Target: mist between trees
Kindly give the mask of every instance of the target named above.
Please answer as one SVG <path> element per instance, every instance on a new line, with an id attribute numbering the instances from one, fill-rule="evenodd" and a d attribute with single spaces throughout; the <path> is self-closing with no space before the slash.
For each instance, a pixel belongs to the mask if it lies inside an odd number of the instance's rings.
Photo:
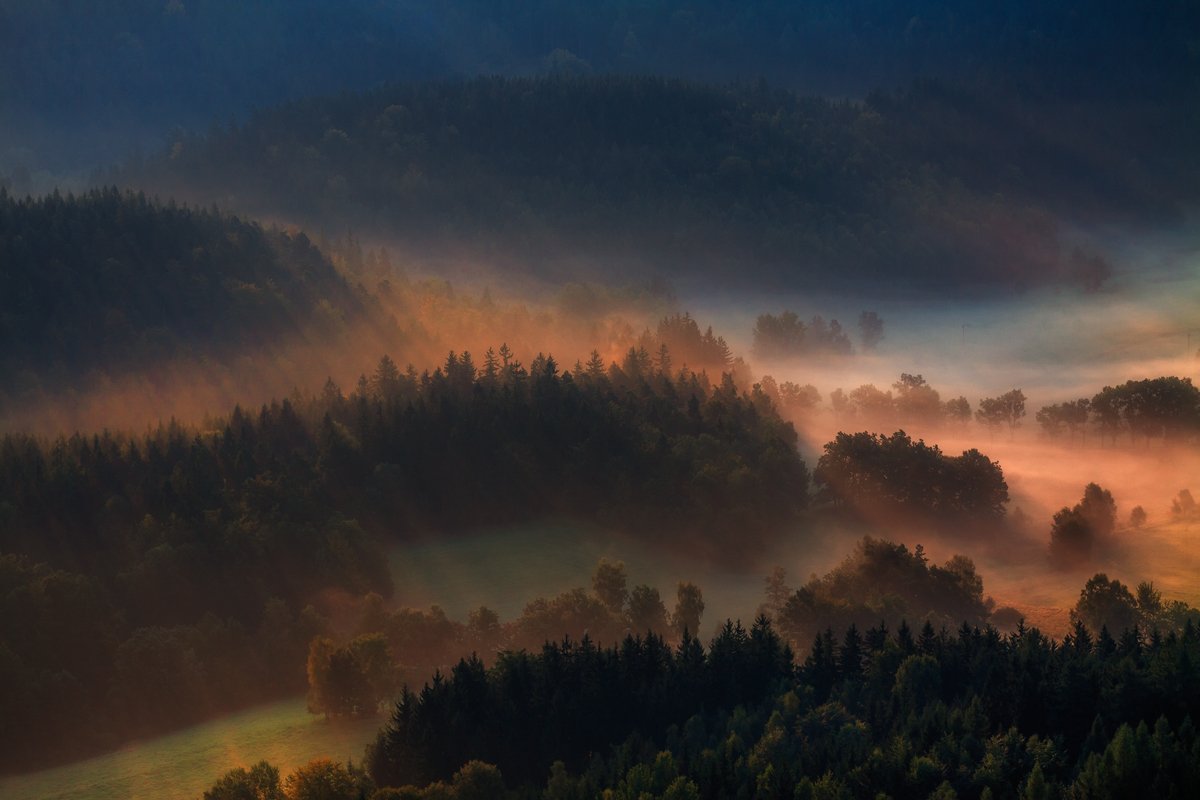
<path id="1" fill-rule="evenodd" d="M 806 531 L 810 473 L 797 453 L 795 434 L 760 386 L 745 394 L 727 373 L 718 387 L 700 375 L 633 349 L 619 365 L 594 358 L 563 372 L 550 356 L 539 356 L 526 367 L 504 347 L 484 354 L 479 368 L 468 354 L 453 354 L 434 372 L 401 371 L 388 357 L 348 395 L 330 381 L 320 393 L 207 420 L 202 428 L 173 423 L 139 437 L 111 433 L 46 440 L 9 434 L 0 443 L 0 530 L 5 579 L 3 657 L 7 750 L 19 764 L 46 753 L 60 757 L 63 728 L 82 717 L 91 721 L 85 734 L 71 739 L 71 752 L 83 752 L 303 688 L 305 648 L 328 628 L 328 592 L 391 594 L 382 542 L 435 530 L 446 534 L 481 524 L 565 517 L 604 521 L 704 558 L 746 558 L 769 537 Z M 830 441 L 815 473 L 821 514 L 850 514 L 879 526 L 946 525 L 962 542 L 983 548 L 1019 523 L 1004 517 L 1005 482 L 1000 466 L 977 451 L 954 458 L 901 433 L 886 437 L 859 432 Z M 941 581 L 946 613 L 983 621 L 983 600 L 953 600 L 975 581 L 965 563 L 906 567 Z M 824 616 L 869 621 L 813 585 L 778 623 L 791 636 Z M 565 610 L 593 608 L 585 594 L 550 600 L 523 645 L 560 635 L 551 621 Z M 450 623 L 432 611 L 411 616 L 415 628 L 436 631 Z M 671 322 L 701 338 L 693 320 L 680 316 Z M 651 592 L 638 596 L 656 614 Z"/>
<path id="2" fill-rule="evenodd" d="M 434 373 L 401 372 L 388 358 L 348 396 L 330 382 L 321 394 L 208 420 L 203 429 L 171 423 L 140 437 L 108 433 L 47 440 L 9 434 L 0 441 L 0 547 L 4 572 L 2 657 L 4 702 L 3 737 L 12 765 L 88 751 L 304 687 L 304 648 L 324 628 L 321 597 L 393 592 L 383 543 L 435 530 L 443 536 L 478 525 L 562 517 L 605 521 L 662 543 L 687 541 L 698 557 L 747 553 L 747 544 L 797 524 L 807 501 L 808 472 L 795 448 L 795 432 L 765 405 L 739 392 L 728 376 L 718 387 L 688 370 L 666 373 L 636 358 L 621 366 L 596 361 L 573 372 L 560 372 L 552 357 L 538 357 L 527 368 L 501 350 L 477 371 L 469 356 L 453 355 Z M 85 734 L 64 739 L 61 733 L 80 719 L 90 720 Z"/>
<path id="3" fill-rule="evenodd" d="M 972 421 L 994 441 L 998 435 L 1011 439 L 1028 423 L 1026 393 L 1017 387 L 992 397 L 979 397 L 974 407 L 966 396 L 947 399 L 920 374 L 904 373 L 885 391 L 869 383 L 848 391 L 838 387 L 828 395 L 828 406 L 822 406 L 822 394 L 816 386 L 777 381 L 770 375 L 763 375 L 758 385 L 786 417 L 803 427 L 823 411 L 831 412 L 832 423 L 844 430 L 855 426 L 869 430 L 893 430 L 899 426 L 960 435 L 971 431 Z M 1188 377 L 1166 376 L 1124 382 L 1117 386 L 1106 386 L 1091 397 L 1044 405 L 1034 414 L 1037 438 L 1059 445 L 1108 447 L 1159 444 L 1163 446 L 1193 446 L 1200 438 L 1200 391 Z"/>
<path id="4" fill-rule="evenodd" d="M 373 715 L 405 686 L 419 685 L 436 667 L 447 668 L 461 653 L 472 652 L 486 668 L 511 651 L 535 652 L 547 643 L 568 640 L 599 645 L 615 644 L 632 636 L 656 635 L 671 644 L 699 637 L 705 605 L 701 588 L 690 582 L 679 582 L 674 597 L 674 609 L 670 614 L 658 589 L 647 585 L 628 586 L 624 563 L 601 559 L 592 577 L 591 592 L 581 587 L 553 597 L 530 600 L 519 618 L 506 622 L 484 605 L 470 612 L 466 621 L 451 621 L 440 608 L 388 610 L 379 594 L 367 594 L 357 606 L 356 637 L 340 643 L 326 637 L 312 640 L 308 657 L 309 711 L 326 715 Z M 1019 612 L 984 595 L 984 580 L 969 557 L 957 554 L 942 565 L 930 564 L 921 544 L 911 552 L 905 545 L 866 536 L 840 565 L 822 577 L 814 576 L 795 591 L 787 585 L 786 569 L 778 566 L 764 581 L 764 600 L 758 609 L 794 652 L 816 639 L 818 648 L 832 648 L 827 631 L 865 630 L 878 625 L 900 631 L 901 638 L 912 636 L 910 624 L 931 631 L 964 625 L 1012 630 L 1023 626 Z M 1159 636 L 1200 623 L 1200 612 L 1180 601 L 1164 602 L 1152 583 L 1142 582 L 1133 593 L 1121 582 L 1099 573 L 1086 583 L 1072 612 L 1073 636 Z"/>
<path id="5" fill-rule="evenodd" d="M 1197 708 L 1194 687 L 1200 610 L 1165 616 L 1150 587 L 1139 587 L 1136 601 L 1119 582 L 1097 574 L 1080 593 L 1074 628 L 1059 644 L 1018 621 L 1007 635 L 980 621 L 992 613 L 969 559 L 958 555 L 943 567 L 929 566 L 921 551 L 866 538 L 838 569 L 790 594 L 781 569 L 766 579 L 766 602 L 750 629 L 730 620 L 719 626 L 706 647 L 690 633 L 685 610 L 697 587 L 680 583 L 677 607 L 669 622 L 662 603 L 639 600 L 657 592 L 641 585 L 627 592 L 622 563 L 600 561 L 589 593 L 581 588 L 550 602 L 582 613 L 561 620 L 612 632 L 649 606 L 662 630 L 633 633 L 608 646 L 589 635 L 546 640 L 540 647 L 472 655 L 422 685 L 401 690 L 388 721 L 358 767 L 316 760 L 281 782 L 269 764 L 230 772 L 205 795 L 206 800 L 236 798 L 239 787 L 256 786 L 268 797 L 301 797 L 303 786 L 326 785 L 336 798 L 629 797 L 854 797 L 863 788 L 896 797 L 1041 797 L 1051 790 L 1069 797 L 1114 797 L 1145 780 L 1166 795 L 1200 773 L 1199 744 L 1188 710 Z M 340 647 L 316 639 L 310 652 L 310 702 L 358 698 L 325 711 L 370 714 L 397 688 L 380 691 L 388 648 L 413 617 L 383 612 L 376 597 L 364 599 L 359 628 L 389 631 L 359 637 Z M 817 595 L 877 620 L 861 627 L 846 616 L 812 636 L 804 660 L 777 630 L 797 622 L 797 612 Z M 494 616 L 481 609 L 457 629 L 469 642 L 497 642 Z M 536 600 L 505 633 L 520 636 L 548 604 Z M 956 632 L 939 622 L 962 616 Z"/>
<path id="6" fill-rule="evenodd" d="M 566 640 L 616 644 L 629 636 L 654 634 L 676 642 L 699 634 L 705 606 L 702 589 L 691 581 L 680 581 L 668 600 L 673 604 L 670 613 L 658 589 L 644 584 L 628 586 L 624 562 L 601 559 L 592 577 L 591 589 L 577 588 L 550 598 L 531 598 L 518 619 L 502 622 L 498 614 L 484 605 L 472 610 L 465 621 L 451 620 L 437 605 L 426 611 L 411 609 L 388 610 L 381 595 L 370 593 L 356 603 L 355 637 L 340 643 L 330 638 L 313 639 L 307 661 L 309 710 L 313 713 L 329 716 L 373 716 L 407 685 L 418 686 L 437 669 L 448 670 L 463 654 L 470 653 L 489 666 L 508 652 L 540 650 L 545 643 Z"/>
<path id="7" fill-rule="evenodd" d="M 806 534 L 813 519 L 810 509 L 896 530 L 926 528 L 983 546 L 1026 524 L 1006 519 L 1007 486 L 1000 465 L 975 449 L 953 457 L 900 431 L 889 437 L 865 431 L 912 423 L 962 431 L 973 418 L 967 398 L 944 400 L 920 375 L 903 374 L 890 393 L 868 386 L 829 395 L 840 433 L 818 459 L 813 489 L 791 425 L 819 412 L 820 390 L 755 375 L 722 336 L 672 306 L 662 287 L 627 293 L 577 283 L 561 291 L 553 314 L 504 299 L 456 295 L 449 285 L 410 280 L 379 251 L 363 253 L 351 238 L 322 252 L 304 236 L 111 191 L 19 202 L 0 192 L 6 286 L 4 363 L 16 377 L 0 404 L 44 407 L 55 386 L 71 386 L 76 400 L 126 370 L 181 365 L 180 387 L 230 383 L 217 366 L 191 375 L 191 359 L 206 360 L 246 335 L 277 344 L 244 367 L 270 384 L 291 385 L 297 374 L 345 360 L 346 343 L 404 342 L 427 358 L 448 337 L 509 328 L 529 345 L 550 328 L 575 352 L 598 337 L 603 347 L 568 367 L 541 353 L 525 363 L 510 345 L 449 353 L 433 371 L 401 368 L 385 356 L 347 392 L 331 379 L 316 396 L 304 394 L 188 424 L 172 421 L 140 436 L 106 432 L 49 439 L 11 434 L 0 441 L 0 539 L 4 633 L 0 643 L 6 765 L 65 758 L 305 688 L 305 652 L 337 627 L 330 593 L 391 595 L 383 542 L 479 525 L 562 517 L 595 520 L 709 559 L 744 559 L 781 534 Z M 1087 402 L 1084 421 L 1048 407 L 1038 416 L 1046 432 L 1100 430 L 1102 442 L 1193 441 L 1197 392 L 1187 379 L 1163 378 L 1104 390 Z M 587 593 L 548 600 L 511 642 L 535 649 L 541 639 L 640 630 L 647 617 L 598 616 L 581 629 L 560 626 L 558 614 L 588 615 Z M 823 617 L 870 622 L 880 608 L 835 602 L 815 584 L 776 623 L 791 637 Z M 974 418 L 985 430 L 1014 433 L 1024 418 L 1024 393 L 1017 389 L 980 401 Z M 69 282 L 36 264 L 85 258 L 105 277 L 103 303 Z M 382 662 L 378 643 L 321 645 L 316 663 Z M 1080 547 L 1079 529 L 1055 520 L 1054 552 L 1085 553 L 1072 563 L 1089 565 L 1103 545 Z M 436 612 L 390 612 L 433 641 L 457 625 Z M 971 573 L 959 564 L 928 568 L 952 598 Z M 832 328 L 783 315 L 783 324 L 844 349 Z M 152 298 L 138 288 L 154 262 L 166 259 L 170 281 Z M 865 311 L 858 326 L 863 350 L 879 341 L 883 321 Z M 940 612 L 982 622 L 981 599 Z M 640 587 L 636 606 L 658 621 L 652 589 Z M 327 339 L 330 347 L 288 351 L 288 339 Z M 415 669 L 449 665 L 453 646 L 415 665 Z M 127 245 L 152 229 L 165 230 L 148 251 Z M 1186 491 L 1176 499 L 1180 519 L 1195 513 Z M 28 309 L 54 306 L 60 316 L 30 317 Z M 829 354 L 800 348 L 801 360 Z M 221 278 L 203 277 L 219 261 Z M 63 737 L 81 718 L 84 731 Z"/>

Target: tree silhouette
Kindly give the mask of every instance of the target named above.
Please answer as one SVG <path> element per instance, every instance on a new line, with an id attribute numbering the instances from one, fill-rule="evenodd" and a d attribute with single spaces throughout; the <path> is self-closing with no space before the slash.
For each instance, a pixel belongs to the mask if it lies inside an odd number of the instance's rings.
<path id="1" fill-rule="evenodd" d="M 702 616 L 705 606 L 700 588 L 691 582 L 680 582 L 677 587 L 676 602 L 672 616 L 672 624 L 677 633 L 682 636 L 686 633 L 696 636 L 699 630 Z"/>

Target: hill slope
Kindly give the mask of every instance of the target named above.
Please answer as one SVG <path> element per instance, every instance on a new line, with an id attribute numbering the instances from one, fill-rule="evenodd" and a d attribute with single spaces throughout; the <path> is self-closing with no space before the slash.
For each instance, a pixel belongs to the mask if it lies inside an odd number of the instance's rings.
<path id="1" fill-rule="evenodd" d="M 169 364 L 184 362 L 216 371 L 253 345 L 265 358 L 299 342 L 322 343 L 338 339 L 352 326 L 380 320 L 371 302 L 341 278 L 327 259 L 302 235 L 294 236 L 213 212 L 159 204 L 140 196 L 107 189 L 77 197 L 56 195 L 18 201 L 0 190 L 0 373 L 11 377 L 0 392 L 0 410 L 24 402 L 42 402 L 66 391 L 84 391 L 115 377 L 135 373 L 152 374 Z"/>
<path id="2" fill-rule="evenodd" d="M 365 93 L 299 101 L 257 114 L 246 125 L 200 137 L 180 137 L 161 157 L 131 165 L 116 176 L 135 185 L 311 225 L 346 226 L 418 247 L 537 265 L 559 277 L 565 260 L 601 261 L 606 276 L 621 262 L 635 275 L 648 263 L 665 273 L 792 286 L 824 286 L 849 280 L 902 282 L 943 290 L 990 283 L 1016 287 L 1066 281 L 1096 286 L 1109 267 L 1060 239 L 1062 222 L 1134 224 L 1171 219 L 1194 196 L 1200 161 L 1187 143 L 1187 126 L 1170 125 L 1178 111 L 1150 100 L 1113 117 L 1109 107 L 999 91 L 927 85 L 857 104 L 806 98 L 763 86 L 719 88 L 653 78 L 494 79 L 392 86 Z M 1144 156 L 1132 163 L 1127 154 L 1134 147 Z"/>
<path id="3" fill-rule="evenodd" d="M 0 32 L 8 33 L 0 54 L 0 111 L 62 122 L 99 115 L 102 120 L 152 122 L 154 127 L 201 124 L 261 105 L 314 93 L 369 87 L 383 81 L 467 74 L 523 74 L 559 70 L 656 74 L 715 81 L 761 77 L 807 91 L 860 94 L 877 87 L 897 86 L 919 77 L 999 76 L 1060 91 L 1136 94 L 1194 85 L 1200 17 L 1193 3 L 1167 1 L 1144 6 L 1114 0 L 988 3 L 930 0 L 778 3 L 768 0 L 729 3 L 722 0 L 609 0 L 584 4 L 555 0 L 515 3 L 473 0 L 425 3 L 408 0 L 255 0 L 246 3 L 227 0 L 126 0 L 99 8 L 64 0 L 0 1 Z"/>

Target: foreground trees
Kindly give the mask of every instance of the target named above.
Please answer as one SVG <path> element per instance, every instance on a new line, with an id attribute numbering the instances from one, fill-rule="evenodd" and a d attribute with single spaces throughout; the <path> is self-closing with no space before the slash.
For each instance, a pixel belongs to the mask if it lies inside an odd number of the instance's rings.
<path id="1" fill-rule="evenodd" d="M 1148 582 L 1131 592 L 1120 582 L 1097 574 L 1082 589 L 1070 633 L 1059 643 L 1020 623 L 1010 635 L 972 622 L 969 609 L 986 619 L 981 579 L 961 555 L 941 567 L 927 567 L 922 551 L 868 538 L 847 562 L 822 580 L 827 598 L 850 600 L 857 594 L 916 586 L 921 593 L 894 625 L 886 615 L 899 606 L 884 602 L 880 621 L 865 624 L 839 617 L 834 627 L 807 629 L 812 643 L 799 663 L 768 617 L 760 615 L 749 629 L 727 620 L 704 646 L 688 633 L 672 646 L 653 633 L 599 646 L 588 635 L 501 653 L 490 668 L 475 656 L 462 660 L 415 691 L 404 690 L 364 761 L 368 772 L 319 760 L 281 781 L 267 764 L 228 773 L 207 796 L 208 800 L 264 796 L 437 800 L 487 798 L 574 798 L 875 797 L 1123 797 L 1108 790 L 1135 780 L 1169 798 L 1200 776 L 1200 742 L 1192 720 L 1200 710 L 1200 610 L 1164 601 Z M 780 569 L 766 582 L 768 605 L 778 608 L 787 576 Z M 596 587 L 619 585 L 609 561 L 597 571 Z M 331 794 L 299 794 L 317 783 Z M 811 581 L 794 598 L 813 592 Z M 259 794 L 220 793 L 242 788 Z"/>
<path id="2" fill-rule="evenodd" d="M 791 674 L 791 654 L 763 619 L 750 630 L 728 622 L 714 639 L 707 656 L 697 640 L 688 635 L 673 649 L 656 636 L 626 638 L 619 646 L 599 650 L 587 637 L 578 642 L 546 643 L 538 653 L 519 652 L 503 654 L 490 671 L 475 658 L 460 662 L 447 677 L 437 676 L 417 694 L 406 693 L 398 703 L 389 725 L 382 731 L 367 760 L 372 776 L 381 785 L 423 784 L 450 777 L 464 762 L 477 759 L 495 764 L 510 782 L 541 781 L 551 763 L 562 760 L 571 770 L 586 767 L 590 753 L 598 753 L 634 732 L 656 737 L 672 723 L 680 723 L 700 708 L 730 708 L 742 702 L 759 702 L 777 681 Z"/>
<path id="3" fill-rule="evenodd" d="M 279 770 L 264 760 L 254 765 L 248 770 L 241 767 L 231 770 L 204 793 L 203 800 L 285 800 L 281 785 Z"/>
<path id="4" fill-rule="evenodd" d="M 1131 629 L 1117 641 L 1080 625 L 1059 644 L 1023 626 L 1010 636 L 964 624 L 954 633 L 927 625 L 916 635 L 905 625 L 820 633 L 804 662 L 797 665 L 767 620 L 760 618 L 749 631 L 734 623 L 724 625 L 706 649 L 689 639 L 670 649 L 655 638 L 628 638 L 621 646 L 602 650 L 588 642 L 548 644 L 538 654 L 512 653 L 490 671 L 469 660 L 402 700 L 368 756 L 368 770 L 378 786 L 425 785 L 381 791 L 378 797 L 441 797 L 428 791 L 477 759 L 493 764 L 513 797 L 595 797 L 608 789 L 613 797 L 1021 797 L 1035 796 L 1116 797 L 1135 781 L 1163 796 L 1182 795 L 1191 780 L 1200 779 L 1200 743 L 1191 716 L 1200 711 L 1200 631 L 1192 623 L 1147 638 Z"/>

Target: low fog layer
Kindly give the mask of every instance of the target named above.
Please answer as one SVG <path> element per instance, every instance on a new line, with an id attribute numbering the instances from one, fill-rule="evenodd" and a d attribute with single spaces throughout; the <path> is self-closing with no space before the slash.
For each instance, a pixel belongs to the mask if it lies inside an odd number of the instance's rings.
<path id="1" fill-rule="evenodd" d="M 865 307 L 878 312 L 885 322 L 885 337 L 876 352 L 851 359 L 772 362 L 754 359 L 755 370 L 785 380 L 814 384 L 824 392 L 871 383 L 885 390 L 902 372 L 920 373 L 945 396 L 966 395 L 971 401 L 1016 387 L 1023 388 L 1031 408 L 1092 393 L 1104 385 L 1159 375 L 1200 376 L 1200 279 L 1200 230 L 1124 247 L 1116 273 L 1104 288 L 1092 293 L 1050 289 L 1021 293 L 1005 291 L 974 299 L 946 301 L 919 296 L 903 297 L 904 287 L 865 286 L 859 296 L 742 292 L 707 296 L 702 288 L 680 288 L 681 303 L 720 329 L 739 352 L 750 353 L 756 315 L 788 308 L 804 319 L 816 314 L 838 319 L 854 337 L 858 315 Z"/>
<path id="2" fill-rule="evenodd" d="M 972 541 L 970 532 L 952 538 L 933 532 L 922 535 L 905 528 L 897 537 L 913 545 L 920 543 L 938 560 L 961 552 L 977 560 L 988 593 L 1001 605 L 1010 604 L 1054 634 L 1062 634 L 1082 581 L 1102 569 L 1128 583 L 1152 579 L 1167 598 L 1195 602 L 1197 559 L 1187 525 L 1171 520 L 1170 503 L 1200 470 L 1200 455 L 1159 443 L 1102 447 L 1097 436 L 1083 443 L 1046 442 L 1034 417 L 1042 406 L 1096 394 L 1104 386 L 1159 376 L 1200 377 L 1200 320 L 1193 314 L 1200 291 L 1194 276 L 1200 260 L 1193 236 L 1175 236 L 1137 247 L 1109 248 L 1120 254 L 1122 267 L 1103 290 L 1091 293 L 1045 291 L 980 298 L 954 304 L 909 298 L 724 294 L 718 299 L 692 287 L 680 290 L 678 304 L 726 337 L 735 353 L 746 356 L 751 382 L 766 376 L 816 387 L 823 400 L 809 413 L 788 415 L 800 431 L 802 453 L 811 468 L 838 430 L 863 428 L 889 433 L 866 422 L 849 428 L 830 408 L 829 393 L 870 383 L 887 392 L 902 373 L 921 374 L 946 400 L 962 395 L 977 409 L 979 401 L 1019 387 L 1025 394 L 1027 415 L 1015 431 L 992 432 L 972 421 L 964 427 L 921 429 L 920 423 L 902 426 L 951 455 L 975 447 L 1002 465 L 1011 496 L 1010 511 L 1028 518 L 1001 546 Z M 597 556 L 622 557 L 634 566 L 666 560 L 673 575 L 683 572 L 709 590 L 713 618 L 750 618 L 761 601 L 761 578 L 775 565 L 784 566 L 797 584 L 836 565 L 862 529 L 817 527 L 814 531 L 781 531 L 775 545 L 736 572 L 678 553 L 649 555 L 645 545 L 611 535 L 572 534 L 570 545 L 555 537 L 536 546 L 562 568 L 525 576 L 545 592 L 559 591 L 581 582 Z M 756 358 L 751 334 L 758 313 L 794 310 L 802 317 L 840 318 L 853 339 L 858 315 L 865 307 L 876 311 L 885 320 L 885 337 L 876 351 L 844 357 L 815 357 L 798 360 Z M 1052 570 L 1048 557 L 1050 518 L 1058 509 L 1075 504 L 1090 481 L 1113 492 L 1121 528 L 1115 552 L 1075 570 Z M 516 603 L 525 599 L 509 585 L 510 572 L 528 573 L 515 563 L 504 567 L 490 589 L 487 577 L 459 563 L 466 550 L 456 546 L 446 553 L 437 548 L 413 553 L 414 567 L 398 555 L 403 600 L 419 605 L 438 601 L 437 573 L 471 589 L 473 600 Z M 1127 529 L 1128 513 L 1140 504 L 1150 515 L 1146 528 Z M 492 553 L 491 534 L 483 532 L 473 545 Z M 873 520 L 876 534 L 888 530 L 888 520 Z"/>
<path id="3" fill-rule="evenodd" d="M 562 611 L 580 605 L 572 635 L 587 629 L 589 572 L 601 556 L 628 561 L 630 581 L 660 588 L 665 599 L 685 580 L 704 591 L 703 637 L 726 617 L 750 620 L 765 602 L 764 577 L 781 567 L 792 590 L 834 570 L 866 535 L 923 547 L 930 563 L 982 581 L 977 608 L 1003 608 L 1060 637 L 1084 582 L 1099 570 L 1130 585 L 1153 580 L 1165 600 L 1197 601 L 1194 522 L 1170 515 L 1171 500 L 1200 469 L 1198 454 L 1154 442 L 1045 441 L 1034 418 L 1041 406 L 1086 397 L 1130 379 L 1195 375 L 1190 309 L 1195 297 L 1195 248 L 1158 242 L 1130 252 L 1112 283 L 1099 291 L 993 295 L 968 301 L 886 299 L 881 286 L 853 297 L 706 293 L 648 282 L 636 287 L 515 281 L 479 261 L 458 263 L 454 283 L 430 275 L 431 265 L 346 239 L 338 241 L 238 228 L 241 239 L 280 238 L 280 271 L 307 262 L 325 285 L 353 295 L 325 334 L 305 312 L 285 325 L 261 326 L 218 358 L 179 349 L 128 373 L 97 367 L 60 400 L 35 404 L 4 422 L 57 435 L 77 428 L 139 430 L 174 416 L 185 422 L 133 442 L 107 435 L 55 444 L 18 439 L 6 456 L 31 489 L 15 491 L 24 542 L 13 550 L 36 554 L 50 544 L 36 515 L 56 516 L 55 493 L 76 485 L 97 528 L 128 540 L 138 569 L 112 572 L 151 593 L 161 580 L 210 592 L 216 585 L 186 548 L 275 541 L 251 557 L 240 551 L 211 563 L 280 575 L 296 529 L 314 532 L 314 559 L 295 565 L 288 610 L 257 596 L 235 610 L 253 627 L 280 616 L 288 644 L 272 656 L 300 688 L 303 649 L 315 630 L 351 631 L 350 611 L 394 586 L 389 620 L 446 627 L 442 611 L 403 611 L 443 603 L 458 625 L 485 604 L 526 636 L 524 647 L 564 634 Z M 951 457 L 976 447 L 1003 469 L 1010 498 L 1007 520 L 932 507 L 895 511 L 885 503 L 855 516 L 807 495 L 824 446 L 841 431 L 889 434 L 901 426 Z M 940 419 L 908 420 L 898 408 L 854 416 L 833 408 L 831 397 L 869 383 L 886 393 L 905 375 L 919 375 L 946 401 L 962 395 L 969 406 L 1020 388 L 1027 412 L 1015 429 Z M 1077 503 L 1091 482 L 1113 493 L 1117 526 L 1111 545 L 1066 569 L 1050 561 L 1051 516 Z M 760 315 L 796 312 L 794 319 L 839 319 L 850 338 L 791 359 L 765 356 L 754 334 Z M 215 637 L 222 632 L 191 624 L 210 598 L 198 597 L 179 617 L 159 618 L 163 603 L 135 603 L 147 617 L 120 647 L 184 647 L 183 636 Z M 190 706 L 155 701 L 113 737 L 195 721 L 210 711 L 201 691 Z M 807 472 L 795 457 L 796 436 L 769 410 L 768 374 L 776 384 L 812 385 L 819 401 L 779 410 L 795 425 Z M 38 450 L 66 461 L 71 480 L 60 484 L 37 477 Z M 883 320 L 883 337 L 873 349 L 857 337 L 864 310 Z M 354 545 L 341 578 L 310 569 L 344 552 Z M 63 540 L 64 558 L 80 576 L 94 572 Z M 169 469 L 133 454 L 165 452 L 178 461 Z M 433 669 L 461 653 L 440 652 L 414 669 Z M 225 316 L 240 306 L 217 295 L 212 306 Z M 311 596 L 328 617 L 316 620 L 302 606 Z M 293 402 L 258 413 L 258 403 L 290 396 Z M 291 435 L 290 470 L 275 461 Z M 1148 514 L 1140 528 L 1127 520 L 1136 504 Z M 136 671 L 124 670 L 120 686 L 142 686 Z M 101 471 L 127 483 L 115 487 L 93 480 Z M 621 634 L 624 622 L 609 614 L 607 635 Z M 24 581 L 42 580 L 37 570 L 18 565 Z M 182 530 L 175 527 L 183 504 L 193 512 Z M 292 261 L 287 244 L 303 249 L 308 261 Z M 263 696 L 245 690 L 229 708 Z M 126 467 L 97 471 L 96 457 Z M 73 529 L 85 551 L 97 540 Z M 802 623 L 828 610 L 818 602 Z M 254 410 L 231 415 L 233 402 Z M 213 216 L 219 232 L 233 223 Z"/>
<path id="4" fill-rule="evenodd" d="M 874 352 L 799 360 L 751 358 L 753 373 L 817 388 L 822 400 L 814 409 L 789 414 L 801 435 L 801 450 L 812 465 L 838 430 L 867 429 L 886 434 L 899 427 L 952 455 L 974 447 L 1002 465 L 1011 496 L 1010 515 L 1018 509 L 1029 519 L 1023 534 L 1000 549 L 971 546 L 969 534 L 944 543 L 935 535 L 902 537 L 912 545 L 920 541 L 938 558 L 961 551 L 977 559 L 988 592 L 1002 603 L 1013 603 L 1055 633 L 1064 630 L 1067 610 L 1077 598 L 1084 572 L 1104 570 L 1124 581 L 1154 580 L 1165 596 L 1195 602 L 1197 559 L 1190 526 L 1172 521 L 1170 506 L 1180 490 L 1192 487 L 1200 473 L 1200 457 L 1191 449 L 1165 446 L 1161 440 L 1133 445 L 1124 436 L 1115 446 L 1102 444 L 1094 433 L 1082 442 L 1047 441 L 1034 416 L 1043 406 L 1095 395 L 1102 387 L 1162 376 L 1200 379 L 1200 320 L 1198 316 L 1200 255 L 1195 235 L 1178 234 L 1148 243 L 1127 243 L 1119 249 L 1121 268 L 1107 287 L 1094 293 L 1044 291 L 988 297 L 960 303 L 933 303 L 916 298 L 882 299 L 745 294 L 715 298 L 684 290 L 682 301 L 727 332 L 738 352 L 752 352 L 756 311 L 795 310 L 803 320 L 815 315 L 840 319 L 853 339 L 859 311 L 872 308 L 885 320 L 885 337 Z M 990 431 L 973 421 L 964 426 L 931 426 L 892 418 L 886 422 L 840 419 L 830 407 L 830 393 L 869 384 L 888 392 L 903 373 L 919 374 L 946 400 L 964 395 L 975 410 L 980 400 L 1020 388 L 1026 396 L 1026 414 L 1017 430 Z M 1050 569 L 1046 555 L 1052 514 L 1077 502 L 1089 481 L 1110 490 L 1116 500 L 1119 525 L 1125 525 L 1131 510 L 1140 504 L 1148 514 L 1147 528 L 1119 531 L 1117 549 L 1106 558 L 1066 573 Z"/>

